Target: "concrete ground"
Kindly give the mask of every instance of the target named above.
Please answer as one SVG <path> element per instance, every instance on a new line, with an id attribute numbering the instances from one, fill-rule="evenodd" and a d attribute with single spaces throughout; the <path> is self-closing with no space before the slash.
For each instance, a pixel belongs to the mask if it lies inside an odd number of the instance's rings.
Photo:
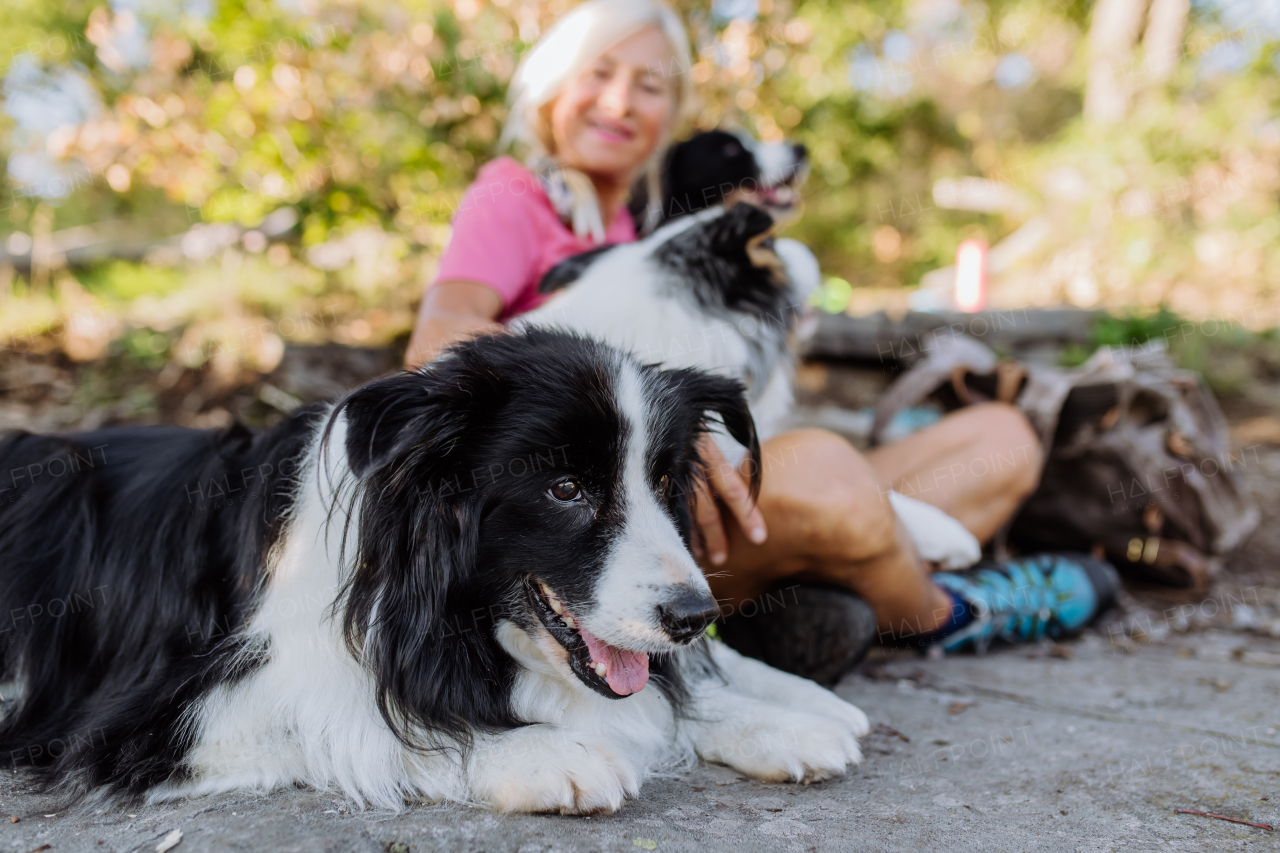
<path id="1" fill-rule="evenodd" d="M 725 768 L 704 767 L 680 777 L 650 779 L 638 798 L 610 817 L 500 816 L 456 805 L 417 805 L 401 813 L 354 812 L 340 796 L 294 789 L 269 796 L 226 796 L 168 805 L 61 812 L 55 800 L 34 793 L 24 774 L 0 774 L 0 816 L 19 817 L 19 823 L 0 822 L 0 851 L 152 851 L 176 829 L 184 834 L 172 853 L 203 851 L 486 851 L 490 853 L 561 851 L 1065 851 L 1280 850 L 1280 439 L 1273 423 L 1264 437 L 1233 429 L 1246 478 L 1264 512 L 1263 523 L 1243 548 L 1223 561 L 1213 586 L 1201 596 L 1130 585 L 1119 608 L 1077 642 L 937 660 L 878 653 L 837 687 L 840 694 L 865 710 L 877 728 L 862 741 L 865 762 L 843 778 L 808 787 L 754 783 Z M 85 384 L 65 369 L 18 363 L 49 376 L 0 376 L 0 425 L 52 430 L 89 427 L 129 416 L 77 403 L 70 390 Z M 375 353 L 360 353 L 370 364 L 342 361 L 326 350 L 308 362 L 301 357 L 280 387 L 307 400 L 323 396 L 386 369 Z M 825 425 L 854 437 L 868 425 L 849 414 L 873 401 L 886 380 L 878 371 L 821 368 L 822 398 L 839 406 L 842 419 Z M 1267 402 L 1227 412 L 1236 427 L 1280 417 L 1280 386 L 1271 385 Z M 1275 831 L 1174 812 L 1180 807 L 1276 826 Z M 351 375 L 330 376 L 338 362 L 349 366 Z"/>
<path id="2" fill-rule="evenodd" d="M 839 684 L 838 693 L 866 710 L 877 729 L 863 739 L 864 763 L 843 778 L 807 787 L 751 782 L 724 768 L 704 767 L 680 777 L 651 779 L 638 797 L 613 816 L 500 816 L 457 805 L 418 805 L 400 814 L 353 811 L 339 796 L 297 789 L 269 796 L 224 796 L 170 805 L 54 813 L 54 801 L 31 792 L 21 775 L 7 777 L 0 789 L 0 811 L 21 821 L 3 826 L 3 851 L 152 850 L 176 828 L 184 835 L 175 853 L 202 851 L 519 851 L 744 851 L 871 850 L 1096 851 L 1280 849 L 1280 640 L 1215 629 L 1196 634 L 1169 633 L 1161 643 L 1112 643 L 1105 632 L 1092 632 L 1069 646 L 1047 645 L 938 661 L 898 655 L 874 658 Z M 1173 812 L 1188 808 L 1274 825 L 1274 831 Z"/>

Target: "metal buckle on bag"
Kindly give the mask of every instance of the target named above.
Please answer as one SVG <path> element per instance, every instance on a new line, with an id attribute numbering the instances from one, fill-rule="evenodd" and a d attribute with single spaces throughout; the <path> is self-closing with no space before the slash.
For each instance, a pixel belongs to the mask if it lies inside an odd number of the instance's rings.
<path id="1" fill-rule="evenodd" d="M 1127 547 L 1126 558 L 1131 562 L 1135 563 L 1140 560 L 1149 565 L 1154 563 L 1158 556 L 1160 545 L 1160 537 L 1150 536 L 1145 541 L 1140 537 L 1135 537 L 1130 540 Z"/>

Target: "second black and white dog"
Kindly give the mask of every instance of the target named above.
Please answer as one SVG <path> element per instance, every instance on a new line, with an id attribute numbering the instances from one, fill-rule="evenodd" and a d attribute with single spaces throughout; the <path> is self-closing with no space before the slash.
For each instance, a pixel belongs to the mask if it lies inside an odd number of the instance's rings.
<path id="1" fill-rule="evenodd" d="M 821 280 L 817 261 L 803 243 L 773 236 L 778 225 L 799 214 L 800 190 L 809 170 L 805 146 L 787 141 L 766 143 L 740 132 L 706 130 L 672 146 L 662 165 L 660 205 L 649 204 L 639 183 L 632 196 L 632 215 L 658 228 L 639 243 L 601 248 L 567 259 L 545 275 L 540 288 L 558 295 L 541 308 L 519 318 L 517 325 L 560 326 L 595 336 L 663 365 L 709 370 L 744 382 L 759 434 L 766 439 L 777 433 L 792 407 L 793 349 L 790 342 Z M 732 451 L 726 437 L 720 443 Z"/>
<path id="2" fill-rule="evenodd" d="M 556 292 L 554 299 L 515 320 L 516 327 L 545 326 L 564 328 L 591 335 L 629 351 L 644 361 L 711 371 L 743 382 L 759 435 L 764 439 L 776 434 L 791 407 L 794 354 L 788 342 L 818 280 L 818 269 L 809 251 L 795 241 L 774 238 L 775 220 L 764 209 L 743 202 L 729 208 L 718 206 L 670 221 L 648 237 L 635 243 L 607 247 L 571 258 L 549 271 L 542 281 L 543 292 Z"/>
<path id="3" fill-rule="evenodd" d="M 422 369 L 366 384 L 335 405 L 306 408 L 265 433 L 123 426 L 63 437 L 14 433 L 0 440 L 0 606 L 14 624 L 4 626 L 0 752 L 15 765 L 35 764 L 46 784 L 72 794 L 147 795 L 153 799 L 307 784 L 390 809 L 417 798 L 478 802 L 503 811 L 587 812 L 617 809 L 654 769 L 683 767 L 699 757 L 772 781 L 822 780 L 857 762 L 867 717 L 834 694 L 702 639 L 717 607 L 689 551 L 688 491 L 698 468 L 695 441 L 711 417 L 754 454 L 760 452 L 738 383 L 692 370 L 659 370 L 602 344 L 574 336 L 535 331 L 470 341 Z"/>
<path id="4" fill-rule="evenodd" d="M 761 440 L 772 438 L 786 427 L 792 409 L 795 356 L 789 341 L 818 274 L 808 250 L 793 241 L 772 237 L 775 222 L 764 209 L 742 202 L 730 208 L 716 207 L 674 220 L 639 242 L 609 247 L 587 256 L 577 256 L 552 269 L 542 283 L 545 289 L 559 292 L 552 300 L 515 320 L 514 326 L 560 328 L 594 336 L 632 353 L 641 360 L 673 368 L 702 369 L 740 381 L 747 388 L 747 398 Z M 980 543 L 955 519 L 927 503 L 890 491 L 887 496 L 910 535 L 921 558 L 946 569 L 965 568 L 981 557 Z M 739 465 L 747 450 L 717 426 L 716 441 L 731 464 Z"/>
<path id="5" fill-rule="evenodd" d="M 655 204 L 650 202 L 647 185 L 642 181 L 634 188 L 627 208 L 644 234 L 671 220 L 709 208 L 746 202 L 766 210 L 777 222 L 786 223 L 799 216 L 801 199 L 800 192 L 809 172 L 808 154 L 804 145 L 789 141 L 763 142 L 745 133 L 717 129 L 698 133 L 672 146 L 663 160 L 659 182 L 662 194 Z"/>

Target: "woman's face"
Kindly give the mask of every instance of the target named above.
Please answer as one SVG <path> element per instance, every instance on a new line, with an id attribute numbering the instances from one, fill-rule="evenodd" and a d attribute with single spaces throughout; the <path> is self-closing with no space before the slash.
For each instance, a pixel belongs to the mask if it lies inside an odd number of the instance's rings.
<path id="1" fill-rule="evenodd" d="M 674 58 L 667 39 L 657 27 L 651 27 L 638 32 L 613 47 L 566 84 L 559 96 L 550 104 L 550 124 L 556 153 L 562 162 L 589 175 L 628 183 L 634 173 L 647 159 L 670 128 L 675 108 L 673 81 L 662 72 L 672 67 Z"/>

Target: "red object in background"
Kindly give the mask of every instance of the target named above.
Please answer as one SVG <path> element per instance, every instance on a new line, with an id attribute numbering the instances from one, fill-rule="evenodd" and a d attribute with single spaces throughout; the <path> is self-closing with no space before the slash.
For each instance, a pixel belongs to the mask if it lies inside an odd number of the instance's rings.
<path id="1" fill-rule="evenodd" d="M 983 241 L 976 239 L 964 240 L 958 247 L 956 255 L 954 301 L 959 310 L 965 312 L 975 312 L 985 308 L 987 283 L 987 257 L 988 247 Z"/>

